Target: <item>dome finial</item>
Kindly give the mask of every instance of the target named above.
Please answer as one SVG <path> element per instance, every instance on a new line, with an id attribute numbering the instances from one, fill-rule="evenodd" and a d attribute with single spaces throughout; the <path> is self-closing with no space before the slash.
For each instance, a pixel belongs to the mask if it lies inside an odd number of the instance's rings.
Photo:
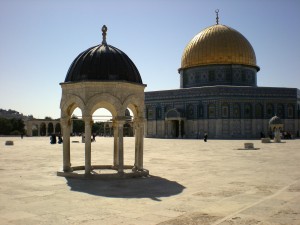
<path id="1" fill-rule="evenodd" d="M 102 30 L 102 34 L 103 38 L 102 43 L 103 45 L 107 45 L 106 39 L 106 35 L 107 29 L 106 25 L 103 25 Z"/>
<path id="2" fill-rule="evenodd" d="M 216 16 L 216 24 L 219 24 L 219 16 L 218 18 L 219 9 L 217 9 L 215 10 Z"/>

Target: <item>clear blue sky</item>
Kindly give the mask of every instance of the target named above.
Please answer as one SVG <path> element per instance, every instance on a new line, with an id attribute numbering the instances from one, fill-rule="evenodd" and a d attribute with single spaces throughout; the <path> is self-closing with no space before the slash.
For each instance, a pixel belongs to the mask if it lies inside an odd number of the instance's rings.
<path id="1" fill-rule="evenodd" d="M 94 45 L 100 44 L 102 39 L 101 30 L 102 25 L 106 24 L 108 28 L 107 42 L 125 52 L 137 66 L 144 82 L 147 86 L 146 91 L 173 89 L 179 88 L 179 75 L 177 70 L 180 66 L 181 56 L 186 45 L 198 32 L 207 27 L 215 24 L 215 9 L 219 9 L 220 23 L 232 27 L 244 35 L 252 45 L 256 53 L 257 63 L 261 69 L 258 74 L 258 85 L 263 86 L 300 88 L 300 0 L 230 0 L 224 1 L 218 0 L 125 0 L 47 0 L 0 0 L 0 26 L 1 30 L 0 43 L 0 108 L 16 110 L 26 115 L 32 114 L 35 118 L 43 118 L 48 115 L 54 118 L 60 118 L 60 108 L 61 88 L 59 83 L 63 82 L 69 67 L 72 62 L 79 53 Z"/>

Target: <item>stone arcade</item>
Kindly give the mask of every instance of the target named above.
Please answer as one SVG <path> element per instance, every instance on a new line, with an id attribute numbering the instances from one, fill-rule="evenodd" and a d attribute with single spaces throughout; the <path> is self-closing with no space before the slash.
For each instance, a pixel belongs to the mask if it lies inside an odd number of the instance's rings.
<path id="1" fill-rule="evenodd" d="M 143 166 L 144 111 L 144 90 L 146 86 L 142 82 L 141 77 L 135 65 L 125 53 L 118 49 L 106 43 L 106 37 L 107 27 L 102 26 L 103 38 L 102 44 L 90 48 L 79 54 L 70 67 L 64 82 L 60 84 L 62 88 L 61 109 L 61 122 L 63 134 L 63 171 L 56 173 L 61 176 L 72 177 L 87 177 L 91 178 L 100 177 L 129 177 L 146 176 L 150 173 Z M 82 112 L 82 116 L 85 123 L 85 137 L 91 137 L 92 116 L 95 111 L 100 108 L 105 108 L 111 112 L 113 125 L 114 139 L 114 144 L 112 165 L 91 165 L 91 138 L 86 138 L 85 143 L 85 165 L 71 166 L 70 148 L 71 116 L 77 106 Z M 134 165 L 124 165 L 123 127 L 126 121 L 126 110 L 128 107 L 133 113 L 134 119 L 133 119 L 135 139 L 135 160 Z M 102 169 L 101 173 L 97 174 L 93 169 Z M 117 173 L 110 172 L 116 170 Z M 84 174 L 79 172 L 84 170 Z"/>
<path id="2" fill-rule="evenodd" d="M 184 49 L 179 70 L 180 78 L 180 89 L 145 92 L 146 117 L 147 121 L 145 133 L 146 137 L 163 138 L 203 138 L 203 134 L 207 132 L 209 138 L 239 138 L 243 139 L 254 138 L 259 138 L 261 133 L 269 135 L 269 120 L 275 115 L 279 116 L 282 120 L 285 130 L 289 132 L 294 136 L 299 136 L 300 122 L 300 90 L 296 88 L 270 87 L 257 87 L 257 72 L 261 69 L 257 66 L 255 53 L 250 43 L 241 33 L 227 26 L 219 24 L 218 14 L 216 24 L 204 29 L 193 38 Z"/>
<path id="3" fill-rule="evenodd" d="M 33 130 L 36 130 L 37 132 L 37 136 L 48 136 L 52 133 L 60 133 L 61 131 L 60 122 L 59 120 L 41 119 L 33 119 L 25 121 L 25 125 L 26 135 L 31 137 L 32 135 L 33 137 Z M 43 125 L 45 128 L 45 133 L 42 133 L 42 129 Z M 49 133 L 49 128 L 51 129 L 52 127 L 52 131 L 53 132 Z"/>

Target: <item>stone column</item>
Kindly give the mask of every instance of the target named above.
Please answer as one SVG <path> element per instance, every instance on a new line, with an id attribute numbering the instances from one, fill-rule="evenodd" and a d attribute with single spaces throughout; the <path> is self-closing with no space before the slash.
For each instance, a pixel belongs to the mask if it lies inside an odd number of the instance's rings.
<path id="1" fill-rule="evenodd" d="M 91 169 L 91 131 L 92 117 L 90 116 L 83 116 L 83 119 L 85 123 L 85 174 L 90 174 Z"/>
<path id="2" fill-rule="evenodd" d="M 258 125 L 258 119 L 253 119 L 252 117 L 251 121 L 252 125 L 251 136 L 253 138 L 257 138 L 257 134 L 258 134 L 263 131 L 261 127 L 259 130 Z"/>
<path id="3" fill-rule="evenodd" d="M 134 126 L 135 134 L 135 154 L 134 169 L 137 170 L 138 170 L 139 163 L 138 162 L 138 157 L 139 151 L 138 153 L 139 149 L 138 151 L 139 139 L 138 137 L 139 133 L 139 125 L 138 121 L 135 120 L 133 126 Z"/>
<path id="4" fill-rule="evenodd" d="M 50 124 L 46 123 L 45 122 L 46 134 L 46 138 L 48 135 L 48 125 Z"/>
<path id="5" fill-rule="evenodd" d="M 32 124 L 30 121 L 27 125 L 27 135 L 31 137 L 32 135 Z"/>
<path id="6" fill-rule="evenodd" d="M 70 133 L 73 133 L 73 124 L 74 120 L 71 120 L 71 128 Z"/>
<path id="7" fill-rule="evenodd" d="M 64 118 L 61 118 L 61 128 L 63 132 L 63 171 L 66 172 L 70 172 L 71 170 L 70 153 L 70 118 L 66 118 L 68 117 Z"/>
<path id="8" fill-rule="evenodd" d="M 241 134 L 243 138 L 247 138 L 245 136 L 245 120 L 243 119 L 239 119 L 239 120 L 241 123 Z"/>
<path id="9" fill-rule="evenodd" d="M 140 119 L 136 122 L 135 127 L 135 148 L 135 168 L 138 170 L 143 170 L 143 156 L 144 138 L 144 122 L 146 122 L 142 119 Z"/>
<path id="10" fill-rule="evenodd" d="M 140 135 L 139 139 L 140 137 L 139 148 L 139 169 L 142 170 L 143 170 L 143 158 L 144 142 L 144 137 L 143 132 L 144 134 L 144 128 L 145 120 L 143 120 L 140 125 Z"/>
<path id="11" fill-rule="evenodd" d="M 134 166 L 136 170 L 142 170 L 143 168 L 143 143 L 144 125 L 144 120 L 142 119 L 138 119 L 138 120 L 134 122 L 135 132 L 135 161 Z"/>
<path id="12" fill-rule="evenodd" d="M 223 135 L 222 128 L 223 124 L 222 123 L 222 119 L 216 119 L 216 138 L 222 138 L 224 134 Z"/>
<path id="13" fill-rule="evenodd" d="M 124 157 L 123 140 L 123 128 L 125 121 L 121 120 L 118 120 L 117 124 L 118 128 L 118 158 L 119 162 L 118 171 L 119 174 L 123 174 L 124 172 Z"/>
<path id="14" fill-rule="evenodd" d="M 179 138 L 182 138 L 181 131 L 181 122 L 182 122 L 180 118 L 179 121 Z"/>
<path id="15" fill-rule="evenodd" d="M 165 138 L 168 138 L 168 120 L 165 120 L 165 124 L 164 128 L 165 132 Z"/>
<path id="16" fill-rule="evenodd" d="M 135 135 L 135 130 L 133 126 L 134 126 L 132 122 L 130 124 L 130 135 L 134 137 Z"/>
<path id="17" fill-rule="evenodd" d="M 115 121 L 113 121 L 113 125 L 114 137 L 114 149 L 113 162 L 113 166 L 116 168 L 118 168 L 119 162 L 118 145 L 118 138 L 119 134 L 118 131 L 119 131 L 117 122 Z"/>
<path id="18" fill-rule="evenodd" d="M 38 132 L 38 136 L 40 136 L 40 124 L 35 125 L 37 126 Z"/>

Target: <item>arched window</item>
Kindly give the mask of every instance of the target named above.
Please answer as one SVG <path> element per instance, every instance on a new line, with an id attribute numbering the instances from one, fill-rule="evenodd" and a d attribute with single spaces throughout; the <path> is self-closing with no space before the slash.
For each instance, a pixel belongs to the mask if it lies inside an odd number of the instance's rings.
<path id="1" fill-rule="evenodd" d="M 288 104 L 287 108 L 288 114 L 288 118 L 294 118 L 294 106 L 292 104 Z"/>
<path id="2" fill-rule="evenodd" d="M 172 106 L 170 105 L 168 105 L 164 107 L 164 110 L 165 114 L 170 110 L 172 109 Z"/>
<path id="3" fill-rule="evenodd" d="M 246 103 L 244 106 L 244 117 L 250 119 L 248 118 L 252 118 L 252 107 L 250 103 Z"/>
<path id="4" fill-rule="evenodd" d="M 237 103 L 236 102 L 233 106 L 233 118 L 240 118 L 241 113 L 240 112 L 240 105 Z"/>
<path id="5" fill-rule="evenodd" d="M 210 72 L 209 70 L 209 81 L 215 81 L 215 71 L 211 70 Z"/>
<path id="6" fill-rule="evenodd" d="M 48 126 L 48 131 L 47 129 L 48 134 L 50 134 L 55 133 L 54 128 L 54 127 L 53 123 L 49 123 Z"/>
<path id="7" fill-rule="evenodd" d="M 277 115 L 278 117 L 283 119 L 285 117 L 284 112 L 284 105 L 282 104 L 278 104 L 277 107 Z"/>
<path id="8" fill-rule="evenodd" d="M 228 118 L 229 116 L 229 107 L 228 103 L 223 103 L 221 108 L 222 112 L 221 111 L 222 118 Z"/>
<path id="9" fill-rule="evenodd" d="M 226 75 L 226 81 L 232 81 L 232 71 L 231 70 L 227 70 L 225 71 Z"/>
<path id="10" fill-rule="evenodd" d="M 61 127 L 60 123 L 57 123 L 55 126 L 55 133 L 61 133 Z"/>
<path id="11" fill-rule="evenodd" d="M 156 108 L 156 119 L 161 119 L 162 117 L 162 111 L 160 106 L 159 106 L 157 107 Z"/>
<path id="12" fill-rule="evenodd" d="M 194 106 L 191 104 L 190 103 L 187 107 L 186 112 L 187 118 L 190 119 L 194 119 Z"/>
<path id="13" fill-rule="evenodd" d="M 273 117 L 275 114 L 274 113 L 274 109 L 273 104 L 269 103 L 268 102 L 266 109 L 267 118 L 269 119 Z"/>
<path id="14" fill-rule="evenodd" d="M 208 118 L 214 118 L 216 117 L 215 113 L 216 115 L 215 110 L 216 112 L 215 108 L 215 104 L 212 103 L 208 105 Z"/>
<path id="15" fill-rule="evenodd" d="M 152 118 L 153 120 L 153 111 L 152 107 L 148 107 L 147 110 L 147 119 L 151 120 Z"/>
<path id="16" fill-rule="evenodd" d="M 43 121 L 43 123 L 41 123 L 40 128 L 40 136 L 46 136 L 46 125 Z"/>
<path id="17" fill-rule="evenodd" d="M 198 118 L 203 118 L 204 115 L 203 106 L 201 103 L 199 106 L 198 104 Z"/>
<path id="18" fill-rule="evenodd" d="M 262 119 L 263 117 L 263 108 L 262 104 L 259 104 L 259 103 L 255 105 L 255 118 L 258 119 Z"/>

